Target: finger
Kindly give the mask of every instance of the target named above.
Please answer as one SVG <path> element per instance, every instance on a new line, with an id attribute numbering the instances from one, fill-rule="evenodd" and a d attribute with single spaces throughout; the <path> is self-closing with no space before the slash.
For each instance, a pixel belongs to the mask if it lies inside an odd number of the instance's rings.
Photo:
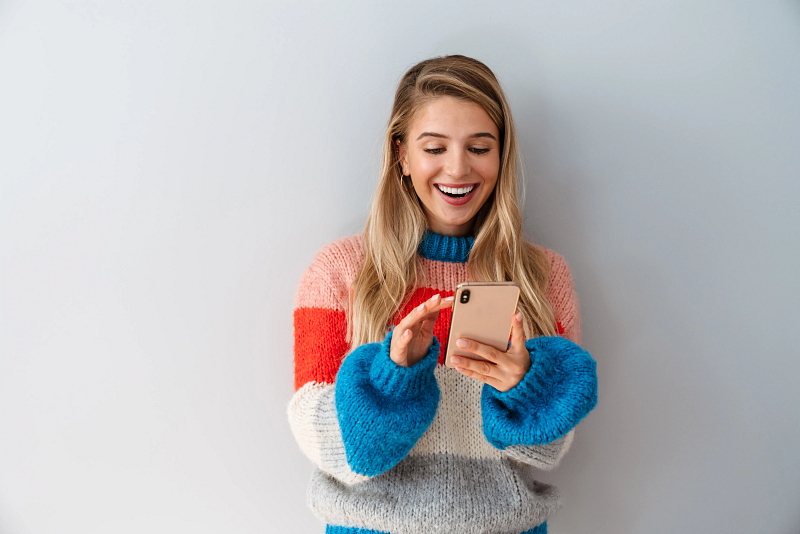
<path id="1" fill-rule="evenodd" d="M 525 336 L 521 313 L 517 311 L 512 318 L 511 346 L 509 352 L 518 353 L 526 352 L 525 345 Z"/>
<path id="2" fill-rule="evenodd" d="M 397 324 L 396 328 L 410 329 L 411 328 L 425 317 L 427 311 L 426 306 L 427 302 L 424 302 L 412 310 Z"/>
<path id="3" fill-rule="evenodd" d="M 392 339 L 394 345 L 398 356 L 405 358 L 407 355 L 409 343 L 413 337 L 413 332 L 409 329 L 400 330 L 395 328 Z"/>
<path id="4" fill-rule="evenodd" d="M 474 374 L 488 377 L 499 378 L 499 371 L 496 365 L 492 363 L 480 360 L 476 360 L 462 356 L 453 355 L 451 358 L 451 363 L 458 369 L 462 369 Z"/>
<path id="5" fill-rule="evenodd" d="M 463 338 L 459 338 L 456 343 L 457 346 L 462 349 L 473 353 L 493 363 L 497 363 L 503 353 L 504 352 L 498 350 L 493 347 L 471 340 Z"/>
<path id="6" fill-rule="evenodd" d="M 442 299 L 440 294 L 436 294 L 415 308 L 410 312 L 398 323 L 397 327 L 411 328 L 414 325 L 424 320 L 432 313 L 438 313 L 439 310 L 452 306 L 455 298 L 453 296 Z"/>
<path id="7" fill-rule="evenodd" d="M 502 381 L 490 375 L 486 375 L 470 369 L 462 367 L 456 367 L 456 370 L 462 374 L 492 386 L 499 390 L 504 390 L 504 385 Z"/>
<path id="8" fill-rule="evenodd" d="M 426 335 L 432 336 L 434 327 L 439 315 L 439 310 L 429 314 L 422 323 L 421 326 L 420 332 Z"/>
<path id="9" fill-rule="evenodd" d="M 455 300 L 455 296 L 450 296 L 443 299 L 442 300 L 439 309 L 443 309 L 448 308 L 453 306 Z"/>
<path id="10" fill-rule="evenodd" d="M 440 294 L 436 294 L 429 299 L 426 303 L 426 310 L 428 314 L 437 313 L 443 309 L 451 307 L 454 303 L 455 297 L 451 296 L 446 298 L 442 298 Z"/>

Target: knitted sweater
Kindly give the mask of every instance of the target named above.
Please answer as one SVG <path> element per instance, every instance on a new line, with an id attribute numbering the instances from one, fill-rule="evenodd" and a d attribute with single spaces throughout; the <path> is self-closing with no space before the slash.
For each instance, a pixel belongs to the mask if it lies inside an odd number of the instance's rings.
<path id="1" fill-rule="evenodd" d="M 327 524 L 328 534 L 384 533 L 401 534 L 546 534 L 546 520 L 561 505 L 557 488 L 535 481 L 537 469 L 550 470 L 557 466 L 571 444 L 575 426 L 596 405 L 596 362 L 576 344 L 580 342 L 579 310 L 569 270 L 561 255 L 543 248 L 552 265 L 546 296 L 552 307 L 561 337 L 539 337 L 525 342 L 531 356 L 531 368 L 518 385 L 504 393 L 444 366 L 444 347 L 439 341 L 448 339 L 450 308 L 441 311 L 434 329 L 434 340 L 425 358 L 409 368 L 399 367 L 389 357 L 391 330 L 383 342 L 361 345 L 348 353 L 346 314 L 351 285 L 363 261 L 363 238 L 360 234 L 334 242 L 322 248 L 300 280 L 294 311 L 295 345 L 295 393 L 288 408 L 290 425 L 301 449 L 316 465 L 306 497 L 314 513 Z M 469 280 L 466 262 L 474 240 L 427 233 L 418 250 L 425 273 L 425 287 L 414 288 L 409 303 L 394 317 L 393 325 L 415 307 L 438 292 L 444 297 L 453 295 L 458 283 Z"/>

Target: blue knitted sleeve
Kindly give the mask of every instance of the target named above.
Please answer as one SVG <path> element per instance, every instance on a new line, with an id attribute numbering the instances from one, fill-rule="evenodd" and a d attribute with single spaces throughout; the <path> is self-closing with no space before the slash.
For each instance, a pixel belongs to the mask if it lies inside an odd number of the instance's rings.
<path id="1" fill-rule="evenodd" d="M 561 437 L 578 424 L 597 404 L 597 386 L 596 363 L 589 354 L 573 342 L 564 338 L 547 336 L 528 340 L 526 345 L 531 357 L 531 368 L 518 385 L 506 392 L 501 392 L 488 385 L 483 386 L 481 401 L 484 433 L 488 441 L 500 450 L 513 445 L 543 445 Z"/>
<path id="2" fill-rule="evenodd" d="M 437 409 L 440 393 L 433 371 L 437 364 L 439 351 L 439 342 L 435 337 L 425 358 L 409 368 L 398 366 L 388 357 L 393 332 L 389 332 L 383 343 L 373 343 L 360 346 L 346 357 L 336 377 L 335 403 L 347 461 L 353 471 L 366 476 L 374 476 L 391 468 L 406 456 L 430 425 Z"/>

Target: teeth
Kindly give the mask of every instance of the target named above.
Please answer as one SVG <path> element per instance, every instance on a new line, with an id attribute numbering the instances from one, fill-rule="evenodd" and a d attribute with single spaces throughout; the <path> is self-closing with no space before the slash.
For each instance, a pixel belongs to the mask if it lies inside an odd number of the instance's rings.
<path id="1" fill-rule="evenodd" d="M 452 194 L 460 194 L 458 195 L 466 194 L 472 191 L 475 186 L 473 185 L 467 187 L 457 188 L 447 187 L 437 184 L 437 186 L 442 192 Z"/>

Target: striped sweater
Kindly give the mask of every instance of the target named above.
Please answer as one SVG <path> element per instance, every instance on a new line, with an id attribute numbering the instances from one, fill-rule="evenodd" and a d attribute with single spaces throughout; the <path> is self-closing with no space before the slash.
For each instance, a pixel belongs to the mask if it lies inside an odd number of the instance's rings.
<path id="1" fill-rule="evenodd" d="M 546 293 L 562 337 L 538 337 L 525 343 L 531 354 L 531 369 L 517 386 L 505 393 L 443 366 L 444 348 L 439 342 L 448 338 L 450 309 L 442 309 L 434 329 L 434 340 L 426 357 L 411 368 L 399 367 L 389 357 L 391 330 L 384 341 L 350 348 L 346 340 L 346 310 L 351 285 L 363 261 L 363 238 L 360 234 L 331 243 L 321 250 L 301 278 L 294 310 L 295 346 L 295 392 L 288 407 L 290 425 L 300 447 L 316 466 L 307 494 L 309 507 L 327 524 L 328 534 L 458 534 L 463 533 L 546 534 L 546 520 L 561 504 L 555 487 L 536 481 L 536 471 L 554 469 L 571 445 L 575 426 L 596 404 L 595 361 L 576 344 L 580 342 L 579 310 L 569 270 L 561 255 L 543 248 L 552 265 Z M 428 233 L 418 249 L 425 275 L 425 287 L 415 288 L 406 306 L 394 317 L 393 324 L 432 295 L 452 296 L 458 283 L 469 280 L 466 263 L 474 240 Z"/>

